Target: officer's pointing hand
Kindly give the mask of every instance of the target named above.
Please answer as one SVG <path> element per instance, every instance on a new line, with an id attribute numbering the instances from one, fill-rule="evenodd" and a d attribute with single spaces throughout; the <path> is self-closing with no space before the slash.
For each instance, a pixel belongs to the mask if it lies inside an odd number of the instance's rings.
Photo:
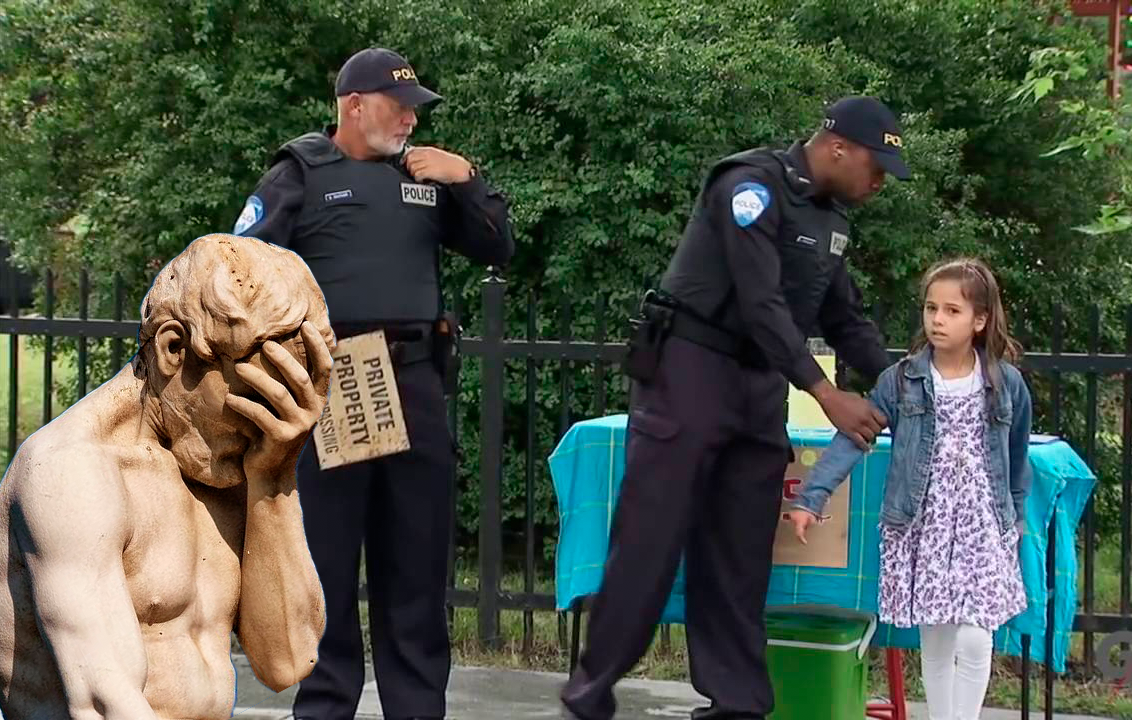
<path id="1" fill-rule="evenodd" d="M 444 184 L 467 182 L 471 177 L 472 164 L 459 155 L 442 150 L 438 148 L 421 146 L 411 148 L 405 155 L 405 167 L 417 182 L 430 180 Z"/>

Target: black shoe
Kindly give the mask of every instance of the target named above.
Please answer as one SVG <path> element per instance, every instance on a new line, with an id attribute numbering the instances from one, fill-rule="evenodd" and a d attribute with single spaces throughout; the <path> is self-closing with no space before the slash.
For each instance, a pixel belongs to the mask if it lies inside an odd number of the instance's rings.
<path id="1" fill-rule="evenodd" d="M 572 712 L 569 708 L 562 704 L 561 709 L 561 720 L 583 720 L 581 717 Z"/>

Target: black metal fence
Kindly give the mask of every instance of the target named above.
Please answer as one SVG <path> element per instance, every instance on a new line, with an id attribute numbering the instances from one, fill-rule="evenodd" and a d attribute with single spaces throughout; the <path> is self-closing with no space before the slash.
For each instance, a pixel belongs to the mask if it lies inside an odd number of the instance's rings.
<path id="1" fill-rule="evenodd" d="M 534 613 L 556 611 L 553 595 L 534 592 L 536 569 L 534 502 L 536 479 L 552 447 L 538 448 L 533 419 L 536 414 L 536 367 L 545 363 L 558 364 L 560 372 L 558 438 L 572 423 L 572 377 L 584 368 L 591 370 L 596 390 L 589 416 L 606 414 L 608 402 L 606 388 L 625 349 L 623 339 L 607 337 L 606 303 L 598 300 L 595 338 L 591 342 L 572 339 L 569 306 L 562 311 L 560 337 L 551 340 L 536 337 L 536 299 L 527 296 L 527 332 L 524 338 L 507 337 L 505 330 L 508 306 L 506 281 L 493 273 L 481 283 L 481 304 L 475 317 L 481 332 L 461 340 L 461 355 L 479 363 L 479 535 L 474 549 L 478 564 L 478 586 L 476 590 L 449 588 L 449 607 L 477 610 L 479 641 L 487 649 L 501 644 L 500 611 L 523 612 L 523 653 L 531 652 Z M 1049 352 L 1027 352 L 1021 364 L 1029 382 L 1042 377 L 1048 386 L 1048 421 L 1035 424 L 1035 430 L 1062 436 L 1068 375 L 1084 377 L 1084 431 L 1081 438 L 1068 438 L 1090 467 L 1097 468 L 1097 434 L 1102 412 L 1119 414 L 1120 555 L 1118 612 L 1097 612 L 1095 598 L 1096 512 L 1091 499 L 1078 534 L 1083 548 L 1083 592 L 1072 630 L 1083 635 L 1083 671 L 1092 676 L 1096 667 L 1095 635 L 1132 630 L 1132 306 L 1122 316 L 1123 352 L 1100 353 L 1101 319 L 1096 307 L 1088 315 L 1088 340 L 1085 352 L 1064 352 L 1065 312 L 1054 306 Z M 124 294 L 120 278 L 114 277 L 111 319 L 89 318 L 91 288 L 87 271 L 80 272 L 76 317 L 55 317 L 55 277 L 48 271 L 42 281 L 43 315 L 21 317 L 13 273 L 5 279 L 0 305 L 10 310 L 0 317 L 0 334 L 9 335 L 8 429 L 7 446 L 9 459 L 19 443 L 19 335 L 44 338 L 42 423 L 53 418 L 52 371 L 55 338 L 74 338 L 77 345 L 75 398 L 88 391 L 88 342 L 110 339 L 109 368 L 121 368 L 127 339 L 135 346 L 139 321 L 124 319 Z M 504 552 L 500 490 L 503 486 L 506 373 L 516 363 L 523 363 L 526 373 L 525 503 L 523 592 L 501 590 Z M 1047 564 L 1050 597 L 1047 636 L 1036 640 L 1045 642 L 1046 658 L 1052 657 L 1053 589 L 1056 563 L 1052 525 Z M 1023 717 L 1029 718 L 1030 638 L 1023 638 Z M 1102 379 L 1120 379 L 1122 388 L 1111 401 L 1102 404 L 1097 385 Z M 1046 717 L 1053 718 L 1053 671 L 1047 665 L 1044 675 Z M 450 398 L 450 420 L 459 436 L 457 398 Z M 565 614 L 558 613 L 560 641 L 565 646 Z M 903 349 L 891 349 L 893 361 L 903 355 Z"/>

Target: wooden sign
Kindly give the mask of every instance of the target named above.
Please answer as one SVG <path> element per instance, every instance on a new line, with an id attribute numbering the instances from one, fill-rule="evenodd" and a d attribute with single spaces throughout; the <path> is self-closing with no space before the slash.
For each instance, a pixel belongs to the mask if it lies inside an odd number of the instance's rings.
<path id="1" fill-rule="evenodd" d="M 1070 0 L 1069 4 L 1071 13 L 1076 16 L 1088 17 L 1111 16 L 1119 5 L 1121 0 Z"/>
<path id="2" fill-rule="evenodd" d="M 335 352 L 328 402 L 315 428 L 315 441 L 320 467 L 326 469 L 380 457 L 408 450 L 410 445 L 388 348 L 382 331 L 344 338 L 338 342 Z"/>
<path id="3" fill-rule="evenodd" d="M 831 496 L 822 512 L 822 520 L 808 528 L 806 535 L 807 544 L 802 544 L 797 538 L 788 515 L 790 508 L 810 469 L 816 463 L 822 452 L 822 448 L 801 448 L 795 447 L 796 460 L 787 467 L 784 481 L 781 511 L 773 549 L 773 564 L 843 569 L 848 567 L 849 500 L 850 480 L 846 479 Z"/>

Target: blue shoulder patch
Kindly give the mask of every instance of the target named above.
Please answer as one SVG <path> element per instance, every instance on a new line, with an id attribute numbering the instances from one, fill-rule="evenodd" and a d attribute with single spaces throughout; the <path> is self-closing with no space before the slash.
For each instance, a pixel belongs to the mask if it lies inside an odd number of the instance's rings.
<path id="1" fill-rule="evenodd" d="M 755 222 L 762 213 L 770 206 L 772 199 L 769 189 L 761 183 L 745 182 L 737 184 L 733 191 L 731 205 L 733 218 L 739 227 L 745 227 Z"/>
<path id="2" fill-rule="evenodd" d="M 236 235 L 240 235 L 260 221 L 264 215 L 264 206 L 261 200 L 256 195 L 252 195 L 248 199 L 240 215 L 237 220 L 232 234 Z"/>

